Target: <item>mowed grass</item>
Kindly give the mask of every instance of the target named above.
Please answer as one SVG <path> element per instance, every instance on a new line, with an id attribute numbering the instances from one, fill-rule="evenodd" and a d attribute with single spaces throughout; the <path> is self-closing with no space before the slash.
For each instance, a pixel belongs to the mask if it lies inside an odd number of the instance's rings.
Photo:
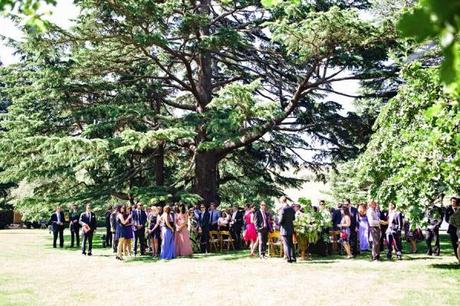
<path id="1" fill-rule="evenodd" d="M 370 262 L 368 253 L 352 260 L 347 260 L 339 256 L 316 258 L 310 261 L 288 264 L 278 258 L 263 260 L 248 257 L 247 251 L 235 252 L 225 254 L 197 255 L 193 258 L 183 258 L 170 261 L 157 260 L 147 256 L 131 258 L 124 262 L 116 261 L 110 249 L 101 249 L 100 233 L 95 239 L 94 257 L 83 257 L 77 248 L 52 249 L 51 236 L 47 230 L 0 230 L 0 305 L 243 305 L 459 305 L 460 267 L 452 255 L 451 246 L 443 236 L 443 252 L 441 257 L 429 257 L 423 254 L 405 255 L 403 261 Z M 70 239 L 66 234 L 65 246 L 70 245 Z M 422 243 L 419 251 L 425 250 Z"/>

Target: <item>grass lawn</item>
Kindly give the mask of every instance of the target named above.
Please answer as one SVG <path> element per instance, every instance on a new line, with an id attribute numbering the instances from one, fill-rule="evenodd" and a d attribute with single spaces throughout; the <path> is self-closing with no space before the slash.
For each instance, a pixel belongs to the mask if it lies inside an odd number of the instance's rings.
<path id="1" fill-rule="evenodd" d="M 129 259 L 125 262 L 116 261 L 110 250 L 101 248 L 99 236 L 95 238 L 96 246 L 93 257 L 83 257 L 78 249 L 52 249 L 51 236 L 47 230 L 2 230 L 0 234 L 1 249 L 0 256 L 0 305 L 179 305 L 381 305 L 460 305 L 458 291 L 460 283 L 460 267 L 451 254 L 452 250 L 444 235 L 442 244 L 443 254 L 439 257 L 429 257 L 423 254 L 405 255 L 403 261 L 369 262 L 369 255 L 363 255 L 350 261 L 340 257 L 315 258 L 311 261 L 288 264 L 278 258 L 263 260 L 247 257 L 247 251 L 226 254 L 202 256 L 165 261 L 155 260 L 148 256 Z M 71 242 L 67 235 L 65 245 Z"/>

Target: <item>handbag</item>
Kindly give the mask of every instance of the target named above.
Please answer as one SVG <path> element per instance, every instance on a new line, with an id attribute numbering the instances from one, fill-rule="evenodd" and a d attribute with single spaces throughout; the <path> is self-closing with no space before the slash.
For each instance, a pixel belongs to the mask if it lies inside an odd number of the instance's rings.
<path id="1" fill-rule="evenodd" d="M 86 224 L 84 224 L 82 228 L 84 234 L 85 233 L 86 234 L 87 233 L 92 229 Z"/>
<path id="2" fill-rule="evenodd" d="M 346 231 L 341 231 L 340 236 L 341 239 L 344 240 L 348 238 L 348 235 Z"/>

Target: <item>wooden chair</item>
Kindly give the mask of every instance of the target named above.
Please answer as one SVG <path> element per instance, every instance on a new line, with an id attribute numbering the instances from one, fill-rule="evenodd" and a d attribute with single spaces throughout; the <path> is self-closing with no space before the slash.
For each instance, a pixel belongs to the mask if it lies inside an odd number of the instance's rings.
<path id="1" fill-rule="evenodd" d="M 329 233 L 331 240 L 331 253 L 339 253 L 339 245 L 338 243 L 340 235 L 340 231 L 330 231 Z"/>
<path id="2" fill-rule="evenodd" d="M 220 231 L 221 243 L 221 252 L 226 244 L 226 246 L 227 251 L 231 250 L 230 249 L 230 246 L 235 251 L 234 240 L 230 232 L 228 231 Z"/>
<path id="3" fill-rule="evenodd" d="M 218 231 L 210 231 L 209 234 L 209 241 L 210 250 L 211 252 L 214 247 L 214 249 L 217 252 L 221 247 L 221 241 L 220 232 Z"/>
<path id="4" fill-rule="evenodd" d="M 274 232 L 269 232 L 268 237 L 268 255 L 271 256 L 275 256 L 276 254 L 276 249 L 279 248 L 279 256 L 282 257 L 284 252 L 283 245 L 281 238 L 280 232 L 278 231 L 272 231 Z"/>

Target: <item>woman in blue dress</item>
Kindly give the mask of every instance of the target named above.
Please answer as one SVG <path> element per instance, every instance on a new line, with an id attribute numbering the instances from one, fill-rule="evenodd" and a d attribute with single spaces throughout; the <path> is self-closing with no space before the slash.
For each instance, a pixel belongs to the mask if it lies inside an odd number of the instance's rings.
<path id="1" fill-rule="evenodd" d="M 175 253 L 174 234 L 174 222 L 171 215 L 171 210 L 170 206 L 166 205 L 163 213 L 160 220 L 161 228 L 161 236 L 162 240 L 160 258 L 168 260 L 176 257 Z"/>
<path id="2" fill-rule="evenodd" d="M 366 204 L 360 204 L 358 208 L 358 213 L 359 231 L 358 238 L 359 236 L 359 241 L 360 251 L 369 251 L 369 227 L 368 220 L 366 215 L 366 211 L 367 209 Z"/>
<path id="3" fill-rule="evenodd" d="M 160 218 L 161 216 L 157 207 L 153 206 L 152 208 L 152 212 L 150 216 L 149 225 L 149 232 L 151 241 L 152 251 L 152 255 L 155 257 L 159 255 L 159 244 L 161 232 L 160 225 Z"/>

